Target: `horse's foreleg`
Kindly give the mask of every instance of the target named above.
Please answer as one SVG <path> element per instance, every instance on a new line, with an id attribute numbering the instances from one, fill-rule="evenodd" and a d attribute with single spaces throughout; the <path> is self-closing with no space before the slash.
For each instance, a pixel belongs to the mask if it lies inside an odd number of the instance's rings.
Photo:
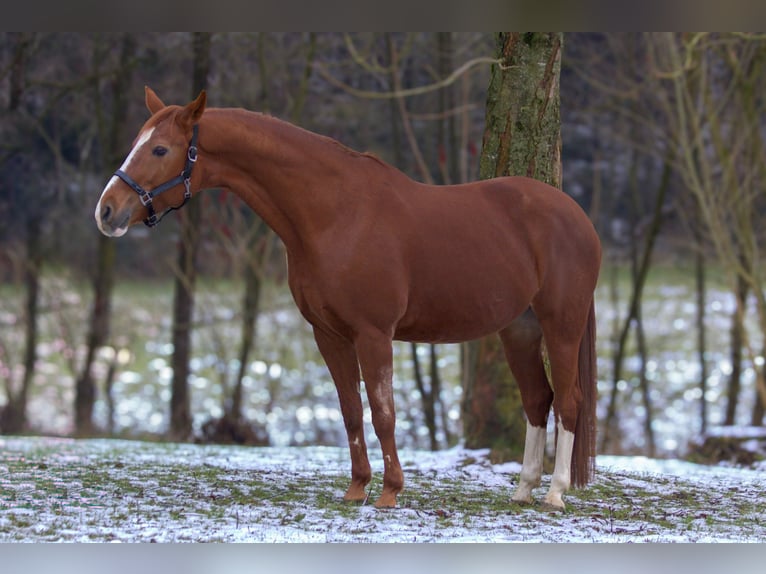
<path id="1" fill-rule="evenodd" d="M 403 475 L 398 457 L 395 439 L 395 412 L 392 381 L 393 367 L 392 338 L 376 333 L 359 335 L 355 343 L 371 409 L 373 426 L 381 445 L 384 463 L 383 491 L 374 506 L 379 507 L 396 507 L 396 495 L 403 489 Z"/>
<path id="2" fill-rule="evenodd" d="M 330 371 L 336 386 L 348 439 L 352 467 L 351 471 L 352 477 L 350 486 L 344 496 L 344 500 L 353 501 L 362 501 L 366 499 L 365 487 L 371 481 L 371 472 L 363 430 L 363 409 L 360 392 L 360 383 L 359 364 L 353 345 L 348 341 L 315 328 L 314 333 L 318 347 Z"/>

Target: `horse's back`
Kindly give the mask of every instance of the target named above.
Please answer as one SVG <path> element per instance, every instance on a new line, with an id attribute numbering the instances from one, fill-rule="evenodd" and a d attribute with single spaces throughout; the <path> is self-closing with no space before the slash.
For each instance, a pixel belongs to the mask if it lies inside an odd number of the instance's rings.
<path id="1" fill-rule="evenodd" d="M 601 255 L 600 241 L 590 218 L 573 198 L 555 187 L 534 179 L 518 176 L 511 176 L 487 181 L 489 193 L 496 204 L 503 205 L 515 234 L 523 233 L 529 248 L 534 251 L 539 267 L 547 262 L 555 261 L 560 268 L 577 267 L 584 271 L 584 267 L 597 273 Z"/>
<path id="2" fill-rule="evenodd" d="M 595 267 L 583 285 L 594 287 L 600 258 L 598 239 L 588 218 L 576 202 L 562 192 L 544 183 L 524 177 L 505 177 L 462 185 L 441 187 L 419 186 L 403 204 L 408 206 L 397 240 L 408 268 L 408 307 L 397 328 L 397 338 L 409 340 L 456 341 L 474 338 L 502 329 L 527 308 L 545 282 L 552 269 L 556 275 L 568 276 Z"/>
<path id="3" fill-rule="evenodd" d="M 428 191 L 417 193 L 411 200 L 419 209 L 418 217 L 410 218 L 418 228 L 416 239 L 425 244 L 439 245 L 440 250 L 450 249 L 454 257 L 463 257 L 479 264 L 486 260 L 490 265 L 496 265 L 498 261 L 492 261 L 492 253 L 504 259 L 511 255 L 513 264 L 525 266 L 534 265 L 539 270 L 545 259 L 560 259 L 567 253 L 573 264 L 592 265 L 594 260 L 600 261 L 600 241 L 592 223 L 587 215 L 575 200 L 557 188 L 537 180 L 520 176 L 508 176 L 453 186 L 433 187 Z"/>

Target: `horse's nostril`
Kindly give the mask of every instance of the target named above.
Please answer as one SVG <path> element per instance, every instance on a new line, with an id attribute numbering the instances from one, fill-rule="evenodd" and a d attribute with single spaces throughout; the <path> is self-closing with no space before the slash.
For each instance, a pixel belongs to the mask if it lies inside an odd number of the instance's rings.
<path id="1" fill-rule="evenodd" d="M 105 205 L 102 209 L 101 216 L 102 221 L 107 221 L 111 215 L 112 211 L 111 207 L 109 205 Z"/>

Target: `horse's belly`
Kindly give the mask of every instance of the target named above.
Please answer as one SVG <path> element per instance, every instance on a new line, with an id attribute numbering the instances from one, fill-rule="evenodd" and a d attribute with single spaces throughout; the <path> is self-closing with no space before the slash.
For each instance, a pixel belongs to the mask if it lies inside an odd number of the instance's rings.
<path id="1" fill-rule="evenodd" d="M 529 251 L 522 248 L 508 237 L 475 237 L 462 235 L 459 241 L 441 241 L 420 260 L 426 262 L 413 268 L 410 278 L 406 311 L 395 328 L 395 337 L 402 340 L 430 342 L 462 342 L 495 333 L 504 328 L 528 308 L 539 287 L 534 259 Z"/>
<path id="2" fill-rule="evenodd" d="M 513 301 L 488 296 L 476 301 L 465 299 L 461 301 L 430 301 L 422 305 L 411 305 L 404 317 L 400 320 L 395 330 L 394 339 L 404 341 L 438 343 L 458 343 L 475 339 L 498 332 L 507 326 L 530 306 L 527 297 L 521 297 Z"/>

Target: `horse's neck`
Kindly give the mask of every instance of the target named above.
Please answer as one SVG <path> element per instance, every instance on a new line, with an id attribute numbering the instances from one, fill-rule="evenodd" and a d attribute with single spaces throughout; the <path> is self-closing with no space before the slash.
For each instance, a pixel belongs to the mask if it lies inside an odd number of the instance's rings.
<path id="1" fill-rule="evenodd" d="M 241 110 L 210 110 L 203 116 L 200 126 L 200 144 L 207 166 L 202 187 L 228 188 L 246 202 L 281 238 L 290 251 L 308 243 L 336 219 L 337 209 L 342 201 L 346 203 L 351 199 L 338 197 L 338 192 L 344 188 L 341 181 L 349 171 L 343 169 L 343 149 L 339 144 L 267 116 Z"/>

